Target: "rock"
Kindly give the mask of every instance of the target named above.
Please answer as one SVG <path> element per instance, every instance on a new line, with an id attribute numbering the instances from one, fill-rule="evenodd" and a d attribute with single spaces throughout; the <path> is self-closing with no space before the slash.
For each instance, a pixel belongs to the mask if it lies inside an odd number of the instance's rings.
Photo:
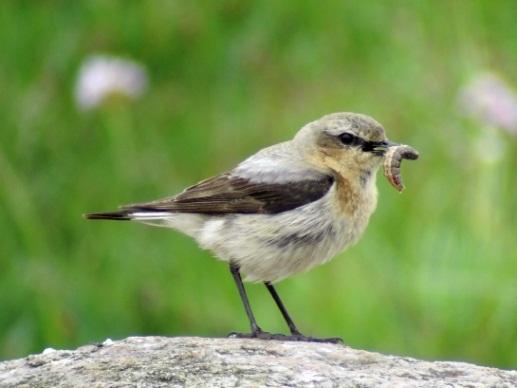
<path id="1" fill-rule="evenodd" d="M 75 350 L 56 350 L 0 363 L 0 387 L 124 387 L 128 386 L 149 387 L 174 387 L 191 386 L 208 387 L 275 386 L 304 387 L 380 387 L 517 387 L 517 371 L 508 371 L 457 362 L 432 362 L 403 357 L 390 356 L 354 349 L 341 345 L 299 342 L 289 342 L 226 338 L 166 337 L 132 337 L 119 341 L 108 341 L 94 345 L 83 346 Z"/>

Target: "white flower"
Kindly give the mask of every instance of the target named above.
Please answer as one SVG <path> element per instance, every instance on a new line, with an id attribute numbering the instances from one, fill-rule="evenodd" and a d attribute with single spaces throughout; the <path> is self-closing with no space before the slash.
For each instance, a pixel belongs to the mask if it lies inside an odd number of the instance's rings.
<path id="1" fill-rule="evenodd" d="M 144 92 L 148 84 L 148 77 L 145 69 L 142 65 L 130 60 L 116 57 L 96 55 L 86 59 L 80 68 L 75 90 L 75 95 L 78 106 L 82 109 L 86 110 L 94 108 L 103 102 L 105 98 L 111 95 L 117 94 L 132 98 L 137 98 Z"/>
<path id="2" fill-rule="evenodd" d="M 465 87 L 460 91 L 459 98 L 459 104 L 462 112 L 478 121 L 484 126 L 497 127 L 507 131 L 512 134 L 517 135 L 517 95 L 501 78 L 492 73 L 482 73 L 477 76 Z"/>

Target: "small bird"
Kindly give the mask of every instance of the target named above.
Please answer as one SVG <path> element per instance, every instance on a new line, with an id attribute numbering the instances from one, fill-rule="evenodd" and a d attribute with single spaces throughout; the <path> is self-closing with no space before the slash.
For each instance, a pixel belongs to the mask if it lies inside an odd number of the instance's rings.
<path id="1" fill-rule="evenodd" d="M 212 252 L 220 259 L 228 263 L 251 327 L 251 333 L 231 333 L 232 337 L 323 342 L 341 342 L 339 338 L 315 338 L 302 335 L 288 313 L 272 283 L 327 262 L 338 253 L 357 242 L 364 231 L 377 202 L 376 173 L 388 148 L 398 145 L 387 140 L 384 129 L 377 121 L 366 115 L 354 113 L 332 113 L 324 116 L 302 127 L 293 139 L 262 149 L 239 164 L 234 169 L 195 184 L 174 196 L 149 202 L 122 206 L 118 211 L 86 214 L 87 219 L 129 220 L 176 229 L 194 238 L 201 247 Z M 273 334 L 263 331 L 257 323 L 249 303 L 241 273 L 246 281 L 263 282 L 274 300 L 289 328 L 291 335 Z"/>

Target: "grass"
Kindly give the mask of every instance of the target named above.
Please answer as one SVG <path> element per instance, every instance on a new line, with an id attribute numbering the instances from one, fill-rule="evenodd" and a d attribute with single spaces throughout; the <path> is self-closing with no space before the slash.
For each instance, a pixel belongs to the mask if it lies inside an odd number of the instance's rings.
<path id="1" fill-rule="evenodd" d="M 380 203 L 361 242 L 329 264 L 280 283 L 279 290 L 298 325 L 311 335 L 342 336 L 351 346 L 432 359 L 455 359 L 508 368 L 517 365 L 517 246 L 515 240 L 517 206 L 515 200 L 516 137 L 497 131 L 505 150 L 498 160 L 489 164 L 474 151 L 488 129 L 459 115 L 456 102 L 457 91 L 474 75 L 489 68 L 517 86 L 517 31 L 514 27 L 515 1 L 483 2 L 332 1 L 325 8 L 314 2 L 139 2 L 77 1 L 73 2 L 5 2 L 0 5 L 0 116 L 2 120 L 0 139 L 0 359 L 19 357 L 51 346 L 68 348 L 95 341 L 137 334 L 176 335 L 220 335 L 247 328 L 246 319 L 226 267 L 196 247 L 194 242 L 172 231 L 121 223 L 87 223 L 80 214 L 171 194 L 196 181 L 229 168 L 260 147 L 290 138 L 300 126 L 326 113 L 345 110 L 368 113 L 383 123 L 390 138 L 415 146 L 423 155 L 420 161 L 403 165 L 407 190 L 400 196 L 379 175 Z M 152 80 L 146 96 L 136 101 L 113 101 L 92 112 L 79 112 L 73 100 L 74 81 L 80 64 L 89 54 L 101 52 L 135 58 L 146 66 Z M 274 331 L 286 330 L 263 286 L 248 287 L 261 326 Z"/>

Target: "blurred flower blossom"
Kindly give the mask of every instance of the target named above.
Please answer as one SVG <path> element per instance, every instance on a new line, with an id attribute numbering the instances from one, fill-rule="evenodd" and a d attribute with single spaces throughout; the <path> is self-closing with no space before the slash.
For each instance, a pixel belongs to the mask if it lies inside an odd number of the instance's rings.
<path id="1" fill-rule="evenodd" d="M 459 105 L 462 112 L 478 121 L 483 125 L 500 128 L 514 135 L 517 135 L 517 95 L 503 79 L 492 73 L 481 73 L 462 89 L 459 94 Z"/>
<path id="2" fill-rule="evenodd" d="M 75 90 L 75 96 L 78 106 L 82 109 L 86 110 L 91 109 L 99 105 L 108 97 L 114 95 L 120 95 L 131 98 L 136 98 L 143 94 L 148 84 L 148 78 L 147 73 L 143 65 L 130 60 L 117 57 L 100 55 L 97 55 L 87 58 L 80 68 Z"/>

